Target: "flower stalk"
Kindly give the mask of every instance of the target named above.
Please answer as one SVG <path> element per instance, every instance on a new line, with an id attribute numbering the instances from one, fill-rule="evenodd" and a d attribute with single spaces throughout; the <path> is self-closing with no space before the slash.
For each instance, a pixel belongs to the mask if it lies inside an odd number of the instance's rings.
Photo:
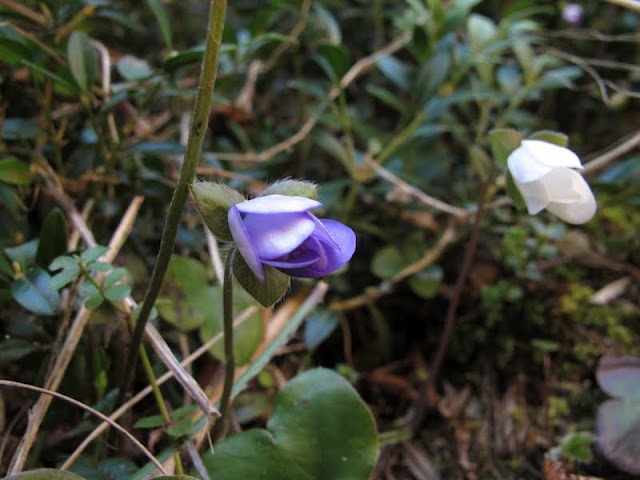
<path id="1" fill-rule="evenodd" d="M 200 158 L 204 139 L 208 130 L 208 123 L 211 110 L 226 8 L 226 0 L 211 0 L 207 36 L 200 77 L 186 151 L 163 231 L 158 255 L 132 336 L 124 375 L 120 390 L 122 397 L 128 395 L 134 377 L 136 358 L 142 339 L 145 327 L 160 290 L 173 250 L 180 220 L 189 194 L 189 190 Z"/>

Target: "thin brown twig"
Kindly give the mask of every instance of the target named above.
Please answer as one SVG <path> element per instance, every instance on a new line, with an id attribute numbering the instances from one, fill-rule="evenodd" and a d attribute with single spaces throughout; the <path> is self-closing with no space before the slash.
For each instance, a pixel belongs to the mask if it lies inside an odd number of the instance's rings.
<path id="1" fill-rule="evenodd" d="M 367 157 L 364 161 L 371 168 L 375 171 L 377 175 L 390 182 L 403 192 L 407 194 L 426 205 L 434 209 L 460 217 L 467 217 L 471 212 L 462 208 L 451 205 L 436 198 L 428 195 L 421 190 L 412 186 L 383 167 L 371 158 Z"/>
<path id="2" fill-rule="evenodd" d="M 0 5 L 3 5 L 17 13 L 37 23 L 42 26 L 47 25 L 48 21 L 47 17 L 22 4 L 17 2 L 13 0 L 0 0 Z"/>
<path id="3" fill-rule="evenodd" d="M 104 421 L 93 430 L 67 459 L 60 468 L 64 470 L 69 468 L 92 441 L 109 428 L 110 424 Z M 109 416 L 109 419 L 115 421 L 152 392 L 152 387 L 148 385 L 122 405 Z M 181 366 L 185 368 L 210 350 L 212 346 L 220 341 L 223 337 L 223 333 L 220 332 L 195 350 L 181 362 Z M 244 311 L 234 320 L 234 329 L 242 324 L 255 313 L 257 307 L 251 306 Z M 174 370 L 169 370 L 162 375 L 156 380 L 156 384 L 160 386 L 175 376 Z"/>
<path id="4" fill-rule="evenodd" d="M 137 446 L 162 473 L 167 473 L 162 465 L 144 445 L 125 429 L 107 416 L 87 405 L 77 400 L 52 390 L 18 382 L 7 380 L 0 380 L 0 386 L 4 386 L 18 388 L 35 391 L 48 396 L 64 400 L 87 411 L 96 416 L 127 437 L 127 439 Z"/>
<path id="5" fill-rule="evenodd" d="M 346 88 L 361 74 L 374 66 L 380 59 L 397 51 L 404 47 L 412 38 L 411 33 L 406 33 L 376 52 L 357 61 L 340 80 L 339 85 L 331 89 L 325 102 L 317 109 L 316 113 L 305 122 L 299 131 L 287 139 L 259 153 L 234 153 L 216 152 L 212 154 L 220 160 L 254 162 L 266 162 L 278 154 L 288 150 L 305 139 L 313 129 L 319 120 L 321 114 L 329 105 L 334 100 L 339 96 L 340 92 Z"/>
<path id="6" fill-rule="evenodd" d="M 588 161 L 584 166 L 581 173 L 586 176 L 593 174 L 601 170 L 623 155 L 640 146 L 640 130 L 628 136 L 616 145 L 608 147 L 605 152 Z"/>

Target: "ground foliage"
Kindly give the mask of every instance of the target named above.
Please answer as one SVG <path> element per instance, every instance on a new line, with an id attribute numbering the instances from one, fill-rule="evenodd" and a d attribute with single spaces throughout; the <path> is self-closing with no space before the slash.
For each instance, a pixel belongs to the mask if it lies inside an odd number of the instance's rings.
<path id="1" fill-rule="evenodd" d="M 317 365 L 335 370 L 353 383 L 375 417 L 382 444 L 374 478 L 564 478 L 570 470 L 610 478 L 626 478 L 593 447 L 596 409 L 607 398 L 596 382 L 595 370 L 602 355 L 638 356 L 639 157 L 632 148 L 638 125 L 638 12 L 603 2 L 585 2 L 582 23 L 571 26 L 561 18 L 562 4 L 554 2 L 345 0 L 244 2 L 228 5 L 214 108 L 197 178 L 221 180 L 251 197 L 280 177 L 303 178 L 317 182 L 325 213 L 351 226 L 358 233 L 358 249 L 347 270 L 331 277 L 325 301 L 235 401 L 237 426 L 265 426 L 278 391 L 284 382 Z M 130 296 L 141 301 L 152 269 L 182 153 L 198 77 L 208 8 L 205 2 L 0 2 L 0 75 L 2 139 L 0 145 L 0 285 L 2 378 L 45 386 L 50 362 L 81 303 L 93 311 L 59 391 L 108 414 L 113 411 L 127 347 L 127 318 L 117 306 Z M 539 130 L 563 131 L 588 165 L 585 172 L 600 204 L 596 218 L 582 227 L 567 226 L 546 213 L 531 218 L 506 198 L 504 172 L 492 158 L 489 131 L 509 127 L 527 136 Z M 191 204 L 178 231 L 176 253 L 157 305 L 155 325 L 180 357 L 220 332 L 220 292 L 203 227 Z M 152 400 L 144 400 L 124 422 L 162 460 L 195 432 L 193 410 L 185 409 L 182 387 L 169 383 L 162 391 L 176 421 L 165 433 Z M 95 425 L 97 420 L 67 403 L 54 402 L 46 416 L 27 466 L 58 467 Z M 90 478 L 130 478 L 145 461 L 135 449 L 110 437 L 96 441 L 71 469 Z M 24 430 L 33 394 L 17 389 L 2 389 L 0 415 L 3 474 Z M 80 210 L 98 245 L 107 245 L 131 201 L 140 194 L 145 199 L 126 243 L 116 258 L 104 262 L 104 250 L 74 238 Z M 254 309 L 235 335 L 241 363 L 249 362 L 266 335 L 270 314 Z M 193 365 L 193 376 L 203 385 L 219 385 L 220 344 Z M 458 302 L 450 342 L 442 333 L 453 300 Z M 299 300 L 313 284 L 296 280 L 288 297 Z M 242 313 L 252 302 L 240 294 L 233 308 Z M 487 207 L 476 229 L 473 212 L 479 203 Z M 139 366 L 135 390 L 148 385 Z M 165 368 L 152 356 L 152 367 L 159 376 Z M 463 259 L 470 248 L 474 254 L 469 265 Z M 97 272 L 105 283 L 88 281 Z M 614 148 L 625 139 L 632 147 Z"/>

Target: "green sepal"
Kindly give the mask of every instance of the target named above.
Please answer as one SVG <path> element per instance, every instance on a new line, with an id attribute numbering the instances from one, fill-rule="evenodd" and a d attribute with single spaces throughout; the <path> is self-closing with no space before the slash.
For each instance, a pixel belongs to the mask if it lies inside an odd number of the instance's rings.
<path id="1" fill-rule="evenodd" d="M 507 171 L 506 184 L 506 190 L 507 194 L 511 199 L 514 204 L 518 210 L 526 210 L 526 203 L 514 181 L 513 177 L 510 171 Z"/>
<path id="2" fill-rule="evenodd" d="M 224 184 L 211 182 L 194 182 L 191 188 L 191 192 L 198 210 L 202 218 L 206 225 L 213 234 L 222 241 L 229 242 L 233 240 L 229 227 L 228 220 L 228 212 L 231 207 L 236 204 L 246 200 L 240 193 Z"/>
<path id="3" fill-rule="evenodd" d="M 522 141 L 522 135 L 517 130 L 504 128 L 499 128 L 489 131 L 489 138 L 492 152 L 494 159 L 499 166 L 506 166 L 508 157 L 513 151 L 519 147 Z"/>
<path id="4" fill-rule="evenodd" d="M 290 281 L 290 276 L 268 265 L 262 265 L 265 277 L 264 284 L 256 277 L 238 250 L 234 248 L 230 253 L 233 273 L 240 285 L 254 298 L 265 307 L 270 307 L 283 297 L 289 287 Z"/>
<path id="5" fill-rule="evenodd" d="M 559 132 L 548 130 L 542 130 L 532 134 L 528 139 L 545 141 L 566 148 L 569 140 L 567 135 Z"/>
<path id="6" fill-rule="evenodd" d="M 318 197 L 316 185 L 312 182 L 300 180 L 286 179 L 278 181 L 270 186 L 258 196 L 264 196 L 278 194 L 288 196 L 296 196 L 305 197 L 316 201 Z"/>

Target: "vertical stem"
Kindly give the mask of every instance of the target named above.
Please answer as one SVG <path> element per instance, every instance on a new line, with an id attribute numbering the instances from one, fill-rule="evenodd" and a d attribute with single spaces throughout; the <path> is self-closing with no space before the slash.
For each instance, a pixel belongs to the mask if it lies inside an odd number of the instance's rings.
<path id="1" fill-rule="evenodd" d="M 203 142 L 208 129 L 208 123 L 211 109 L 226 8 L 226 0 L 211 0 L 207 37 L 200 78 L 186 150 L 180 173 L 170 206 L 162 236 L 158 255 L 144 299 L 135 325 L 120 391 L 121 399 L 128 394 L 132 384 L 135 370 L 136 358 L 146 325 L 153 306 L 158 296 L 173 250 L 180 221 L 202 150 Z"/>
<path id="2" fill-rule="evenodd" d="M 231 399 L 231 395 L 235 374 L 235 356 L 233 342 L 233 285 L 231 267 L 232 252 L 227 258 L 224 272 L 223 295 L 223 326 L 224 340 L 225 362 L 225 370 L 223 390 L 220 402 L 220 409 L 221 417 L 217 422 L 212 433 L 212 437 L 214 442 L 218 440 L 224 435 L 230 408 Z"/>

